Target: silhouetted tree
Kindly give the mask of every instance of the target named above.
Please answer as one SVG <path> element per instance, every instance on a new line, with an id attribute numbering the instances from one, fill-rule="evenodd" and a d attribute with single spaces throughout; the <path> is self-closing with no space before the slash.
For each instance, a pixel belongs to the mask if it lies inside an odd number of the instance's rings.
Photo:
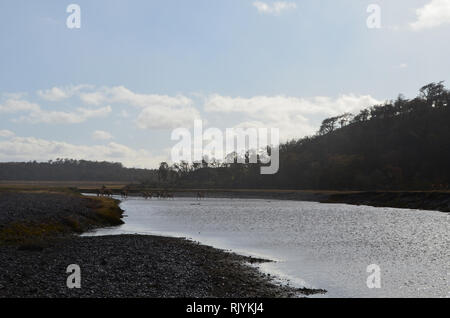
<path id="1" fill-rule="evenodd" d="M 158 178 L 159 182 L 163 182 L 167 181 L 169 172 L 169 164 L 168 166 L 167 162 L 161 162 L 158 171 Z"/>
<path id="2" fill-rule="evenodd" d="M 450 182 L 450 149 L 448 141 L 450 137 L 450 124 L 449 92 L 440 82 L 426 85 L 419 91 L 419 96 L 410 101 L 400 94 L 395 101 L 390 101 L 364 109 L 354 117 L 349 113 L 325 119 L 316 135 L 286 142 L 280 145 L 280 170 L 276 175 L 262 176 L 259 169 L 262 163 L 248 164 L 250 152 L 244 154 L 243 163 L 238 163 L 239 154 L 235 153 L 228 154 L 226 163 L 219 166 L 203 166 L 199 169 L 195 169 L 176 180 L 176 184 L 183 187 L 256 188 L 305 189 L 334 189 L 338 190 L 353 189 L 426 189 L 445 188 Z"/>

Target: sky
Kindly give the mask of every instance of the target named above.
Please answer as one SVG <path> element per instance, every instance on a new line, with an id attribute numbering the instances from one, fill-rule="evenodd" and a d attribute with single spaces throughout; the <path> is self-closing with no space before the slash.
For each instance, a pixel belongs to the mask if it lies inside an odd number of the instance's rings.
<path id="1" fill-rule="evenodd" d="M 177 127 L 191 129 L 195 119 L 201 119 L 205 128 L 261 127 L 279 128 L 282 140 L 313 135 L 324 118 L 348 112 L 358 113 L 360 109 L 395 98 L 401 93 L 410 98 L 416 97 L 421 86 L 431 82 L 450 81 L 450 0 L 340 0 L 262 1 L 248 0 L 144 0 L 48 1 L 4 0 L 0 2 L 0 161 L 45 161 L 58 158 L 67 158 L 121 162 L 128 167 L 156 168 L 161 161 L 170 161 L 171 148 L 177 143 L 170 136 Z M 66 21 L 74 13 L 66 11 L 71 3 L 80 7 L 80 28 L 69 28 Z"/>

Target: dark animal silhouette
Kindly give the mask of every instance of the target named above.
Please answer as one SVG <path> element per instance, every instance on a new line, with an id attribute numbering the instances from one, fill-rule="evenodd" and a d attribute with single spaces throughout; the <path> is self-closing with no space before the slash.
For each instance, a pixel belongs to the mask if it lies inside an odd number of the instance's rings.
<path id="1" fill-rule="evenodd" d="M 205 193 L 204 193 L 200 191 L 198 191 L 197 194 L 197 200 L 201 200 L 205 198 Z"/>

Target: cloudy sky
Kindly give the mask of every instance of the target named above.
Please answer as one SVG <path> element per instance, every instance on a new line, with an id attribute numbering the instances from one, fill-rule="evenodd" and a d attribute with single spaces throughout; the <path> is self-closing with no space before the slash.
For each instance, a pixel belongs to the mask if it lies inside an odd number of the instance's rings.
<path id="1" fill-rule="evenodd" d="M 422 85 L 433 81 L 450 80 L 450 0 L 300 0 L 295 1 L 209 0 L 121 1 L 117 0 L 77 1 L 49 1 L 5 0 L 0 2 L 0 161 L 50 160 L 60 157 L 96 160 L 119 161 L 130 167 L 155 167 L 159 162 L 170 158 L 170 149 L 176 142 L 171 140 L 171 132 L 177 127 L 191 128 L 195 119 L 202 119 L 207 127 L 258 127 L 279 128 L 283 139 L 312 135 L 325 117 L 357 110 L 397 96 L 399 92 L 413 98 Z M 77 3 L 81 9 L 81 29 L 67 29 L 67 5 Z M 367 28 L 367 20 L 373 11 L 366 12 L 371 3 L 380 7 L 381 28 Z"/>

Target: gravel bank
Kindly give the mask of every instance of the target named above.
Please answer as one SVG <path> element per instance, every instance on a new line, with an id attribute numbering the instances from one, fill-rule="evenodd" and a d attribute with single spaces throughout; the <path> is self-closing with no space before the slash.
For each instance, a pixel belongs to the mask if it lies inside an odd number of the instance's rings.
<path id="1" fill-rule="evenodd" d="M 118 201 L 107 198 L 87 198 L 70 191 L 57 193 L 51 192 L 20 192 L 6 191 L 0 193 L 0 244 L 35 243 L 39 241 L 75 233 L 80 233 L 98 227 L 123 224 L 122 217 L 122 211 L 118 206 Z"/>
<path id="2" fill-rule="evenodd" d="M 285 287 L 275 285 L 271 279 L 245 263 L 257 263 L 263 261 L 230 253 L 182 239 L 151 236 L 124 235 L 122 236 L 87 237 L 74 237 L 50 243 L 40 251 L 21 250 L 15 247 L 0 247 L 0 297 L 292 297 L 298 295 L 299 291 Z M 81 289 L 69 289 L 66 285 L 66 267 L 71 264 L 78 264 L 81 269 Z M 307 294 L 315 291 L 302 290 Z"/>
<path id="3" fill-rule="evenodd" d="M 7 192 L 0 192 L 0 224 L 4 225 L 15 222 L 32 222 L 37 223 L 44 222 L 61 221 L 68 217 L 76 217 L 80 218 L 85 217 L 89 218 L 92 212 L 88 207 L 89 203 L 89 199 L 67 194 L 59 193 Z"/>
<path id="4" fill-rule="evenodd" d="M 62 233 L 40 237 L 30 236 L 26 242 L 7 243 L 0 241 L 0 297 L 295 297 L 323 291 L 308 290 L 299 290 L 275 284 L 271 278 L 263 274 L 247 263 L 258 263 L 264 261 L 227 252 L 183 239 L 154 236 L 129 235 L 96 237 L 80 237 L 75 235 L 75 228 L 65 226 Z M 0 234 L 18 230 L 23 231 L 22 227 L 10 227 L 11 224 L 31 223 L 37 226 L 45 227 L 48 223 L 57 224 L 66 224 L 67 219 L 76 219 L 92 227 L 99 226 L 96 214 L 91 210 L 92 199 L 63 194 L 35 193 L 9 193 L 0 193 Z M 69 289 L 66 284 L 67 277 L 66 268 L 71 264 L 78 264 L 81 269 L 81 289 Z"/>

